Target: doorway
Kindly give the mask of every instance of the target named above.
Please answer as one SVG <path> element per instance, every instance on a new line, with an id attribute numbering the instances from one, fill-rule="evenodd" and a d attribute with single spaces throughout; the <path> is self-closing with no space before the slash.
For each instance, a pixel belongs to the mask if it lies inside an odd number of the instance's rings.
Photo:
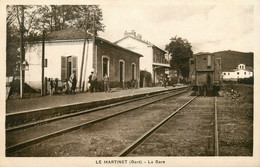
<path id="1" fill-rule="evenodd" d="M 124 81 L 124 62 L 122 61 L 120 61 L 120 83 L 123 83 Z"/>

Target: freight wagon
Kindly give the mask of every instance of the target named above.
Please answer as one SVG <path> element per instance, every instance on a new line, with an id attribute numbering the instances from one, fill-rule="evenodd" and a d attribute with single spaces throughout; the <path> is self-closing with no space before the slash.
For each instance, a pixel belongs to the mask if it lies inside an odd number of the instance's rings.
<path id="1" fill-rule="evenodd" d="M 216 58 L 214 54 L 207 53 L 203 53 L 201 54 L 195 54 L 192 59 L 191 57 L 189 60 L 189 80 L 193 86 L 193 90 L 197 92 L 198 95 L 210 96 L 213 95 L 215 96 L 220 89 L 221 79 L 221 58 Z"/>

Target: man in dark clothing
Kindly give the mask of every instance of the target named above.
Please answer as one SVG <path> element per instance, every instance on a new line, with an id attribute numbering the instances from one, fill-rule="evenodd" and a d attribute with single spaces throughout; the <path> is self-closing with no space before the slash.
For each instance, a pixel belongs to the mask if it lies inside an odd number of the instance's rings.
<path id="1" fill-rule="evenodd" d="M 92 92 L 96 92 L 97 90 L 97 75 L 98 74 L 94 73 L 93 72 L 91 80 L 92 84 Z"/>
<path id="2" fill-rule="evenodd" d="M 90 80 L 88 81 L 90 85 L 89 89 L 92 94 L 93 90 L 93 86 L 92 79 L 93 72 L 91 72 L 91 74 L 88 79 Z"/>

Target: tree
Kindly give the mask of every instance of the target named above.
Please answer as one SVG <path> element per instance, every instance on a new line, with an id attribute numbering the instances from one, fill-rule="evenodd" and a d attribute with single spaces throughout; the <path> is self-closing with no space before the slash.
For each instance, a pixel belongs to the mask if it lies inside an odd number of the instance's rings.
<path id="1" fill-rule="evenodd" d="M 192 46 L 188 41 L 189 40 L 183 39 L 180 37 L 175 36 L 175 37 L 170 39 L 171 41 L 167 46 L 166 44 L 166 49 L 171 57 L 170 63 L 171 67 L 177 71 L 178 76 L 180 76 L 180 74 L 184 77 L 188 77 L 189 73 L 189 58 L 191 58 L 193 54 L 193 51 L 191 50 Z"/>
<path id="2" fill-rule="evenodd" d="M 103 18 L 102 11 L 98 5 L 22 5 L 7 5 L 6 9 L 7 13 L 6 17 L 7 37 L 7 43 L 6 47 L 7 55 L 6 61 L 7 59 L 7 76 L 14 75 L 15 71 L 15 65 L 18 60 L 17 57 L 21 53 L 17 50 L 20 46 L 19 45 L 20 34 L 19 33 L 20 29 L 21 9 L 22 6 L 24 10 L 24 23 L 23 27 L 24 33 L 24 41 L 28 41 L 41 40 L 41 35 L 44 29 L 48 33 L 53 31 L 60 30 L 64 29 L 68 27 L 75 27 L 84 30 L 85 28 L 84 26 L 85 16 L 89 17 L 87 25 L 87 29 L 92 27 L 94 14 L 95 12 L 95 19 L 96 35 L 98 35 L 98 31 L 104 31 L 105 26 L 102 22 Z"/>

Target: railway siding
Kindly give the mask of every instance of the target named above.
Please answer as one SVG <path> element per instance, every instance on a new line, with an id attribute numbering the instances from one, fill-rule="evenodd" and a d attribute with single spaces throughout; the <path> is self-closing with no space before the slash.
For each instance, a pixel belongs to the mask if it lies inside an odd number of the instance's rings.
<path id="1" fill-rule="evenodd" d="M 131 154 L 128 156 L 214 156 L 214 97 L 198 97 L 187 106 L 174 116 L 145 142 Z"/>

